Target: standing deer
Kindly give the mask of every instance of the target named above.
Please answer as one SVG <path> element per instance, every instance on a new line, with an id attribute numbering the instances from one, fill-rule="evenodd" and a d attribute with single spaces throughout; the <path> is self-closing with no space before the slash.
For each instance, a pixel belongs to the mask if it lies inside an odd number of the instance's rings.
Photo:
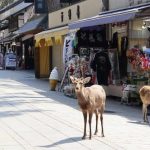
<path id="1" fill-rule="evenodd" d="M 141 100 L 143 104 L 143 109 L 142 107 L 143 113 L 143 118 L 144 122 L 145 122 L 149 123 L 147 113 L 147 108 L 149 104 L 150 106 L 150 86 L 143 86 L 140 90 L 140 92 L 139 90 Z"/>
<path id="2" fill-rule="evenodd" d="M 84 119 L 84 133 L 82 139 L 85 139 L 86 137 L 86 131 L 87 117 L 89 114 L 89 138 L 90 140 L 92 136 L 91 125 L 93 113 L 95 113 L 96 117 L 96 123 L 95 136 L 98 132 L 98 115 L 100 112 L 101 130 L 102 137 L 104 137 L 103 122 L 103 113 L 105 108 L 105 104 L 106 96 L 104 89 L 99 85 L 93 85 L 90 87 L 85 87 L 83 86 L 91 80 L 91 77 L 83 78 L 76 78 L 72 76 L 70 76 L 70 78 L 72 82 L 75 86 L 75 91 L 78 101 L 78 103 L 82 111 Z"/>

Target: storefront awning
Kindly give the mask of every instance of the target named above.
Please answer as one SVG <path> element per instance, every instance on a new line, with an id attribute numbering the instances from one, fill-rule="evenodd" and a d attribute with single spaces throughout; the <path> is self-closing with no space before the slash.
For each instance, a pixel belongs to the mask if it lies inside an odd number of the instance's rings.
<path id="1" fill-rule="evenodd" d="M 135 6 L 131 6 L 127 8 L 113 10 L 102 12 L 98 15 L 94 17 L 89 18 L 80 20 L 69 24 L 69 29 L 74 29 L 87 27 L 101 25 L 114 23 L 121 22 L 133 19 L 137 13 L 138 12 L 141 10 L 145 9 L 149 9 L 150 7 L 150 2 L 146 2 L 148 3 L 140 4 L 139 4 Z"/>
<path id="2" fill-rule="evenodd" d="M 43 22 L 46 17 L 46 15 L 43 15 L 35 19 L 28 22 L 21 27 L 17 32 L 18 36 L 19 35 L 32 31 L 33 31 L 41 27 L 39 26 L 42 25 Z"/>
<path id="3" fill-rule="evenodd" d="M 68 33 L 69 33 L 68 26 L 64 26 L 66 27 L 63 27 L 52 29 L 45 31 L 43 31 L 35 35 L 35 39 L 41 39 L 45 38 L 46 39 L 50 37 L 52 37 L 64 35 Z"/>
<path id="4" fill-rule="evenodd" d="M 134 18 L 137 11 L 135 9 L 134 11 L 122 12 L 117 12 L 110 14 L 99 15 L 94 17 L 89 18 L 77 21 L 70 24 L 69 25 L 69 29 L 73 29 L 87 27 L 99 25 L 101 25 L 113 23 L 126 21 Z"/>
<path id="5" fill-rule="evenodd" d="M 41 39 L 45 39 L 45 42 L 46 40 L 49 46 L 52 45 L 53 45 L 52 37 L 54 37 L 55 41 L 55 44 L 61 44 L 62 40 L 62 35 L 65 35 L 69 33 L 69 31 L 68 26 L 64 26 L 66 27 L 63 27 L 52 29 L 45 31 L 39 33 L 35 35 L 36 45 L 38 48 L 38 43 Z"/>

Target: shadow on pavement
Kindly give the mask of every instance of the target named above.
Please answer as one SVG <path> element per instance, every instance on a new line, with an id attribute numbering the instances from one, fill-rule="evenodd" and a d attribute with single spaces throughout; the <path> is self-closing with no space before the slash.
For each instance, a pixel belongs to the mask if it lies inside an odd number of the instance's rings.
<path id="1" fill-rule="evenodd" d="M 141 125 L 150 126 L 150 124 L 148 123 L 146 123 L 142 121 L 128 121 L 128 123 L 136 124 Z"/>
<path id="2" fill-rule="evenodd" d="M 81 137 L 70 137 L 72 138 L 63 139 L 59 141 L 49 145 L 39 146 L 40 147 L 46 148 L 50 148 L 64 144 L 72 143 L 76 142 L 81 141 Z"/>

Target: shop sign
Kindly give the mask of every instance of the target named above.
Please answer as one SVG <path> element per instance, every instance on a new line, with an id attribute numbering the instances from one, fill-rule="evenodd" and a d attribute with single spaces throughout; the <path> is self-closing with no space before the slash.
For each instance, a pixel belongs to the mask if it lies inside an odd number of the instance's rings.
<path id="1" fill-rule="evenodd" d="M 70 57 L 72 56 L 73 52 L 73 48 L 72 43 L 73 39 L 69 36 L 67 36 L 64 41 L 63 55 L 63 61 L 65 65 L 67 62 L 68 62 Z"/>
<path id="2" fill-rule="evenodd" d="M 8 67 L 12 68 L 16 68 L 16 55 L 12 53 L 7 53 L 5 56 L 5 68 Z"/>
<path id="3" fill-rule="evenodd" d="M 83 46 L 98 47 L 102 47 L 106 44 L 105 42 L 106 38 L 105 34 L 105 30 L 99 31 L 95 30 L 91 31 L 87 30 L 83 31 L 85 30 L 80 30 L 80 32 L 79 30 L 77 34 L 78 40 L 78 42 L 79 46 Z"/>

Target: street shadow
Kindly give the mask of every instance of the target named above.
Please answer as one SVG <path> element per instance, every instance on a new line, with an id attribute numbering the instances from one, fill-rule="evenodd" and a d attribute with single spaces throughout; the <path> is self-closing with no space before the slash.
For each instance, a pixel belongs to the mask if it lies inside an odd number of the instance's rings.
<path id="1" fill-rule="evenodd" d="M 142 125 L 149 126 L 150 126 L 150 124 L 142 121 L 128 121 L 128 123 L 137 124 L 137 125 L 141 125 L 144 126 Z"/>
<path id="2" fill-rule="evenodd" d="M 107 108 L 104 112 L 104 113 L 109 114 L 116 114 L 116 112 L 115 111 L 107 110 Z"/>
<path id="3" fill-rule="evenodd" d="M 72 137 L 64 139 L 63 139 L 54 143 L 53 143 L 49 145 L 40 146 L 38 147 L 47 148 L 52 148 L 59 145 L 72 143 L 77 142 L 82 140 L 81 137 Z"/>
<path id="4" fill-rule="evenodd" d="M 0 118 L 9 117 L 13 117 L 23 115 L 25 113 L 38 112 L 40 112 L 39 108 L 38 110 L 33 109 L 35 110 L 30 109 L 26 109 L 26 110 L 12 111 L 6 111 L 0 112 Z"/>

